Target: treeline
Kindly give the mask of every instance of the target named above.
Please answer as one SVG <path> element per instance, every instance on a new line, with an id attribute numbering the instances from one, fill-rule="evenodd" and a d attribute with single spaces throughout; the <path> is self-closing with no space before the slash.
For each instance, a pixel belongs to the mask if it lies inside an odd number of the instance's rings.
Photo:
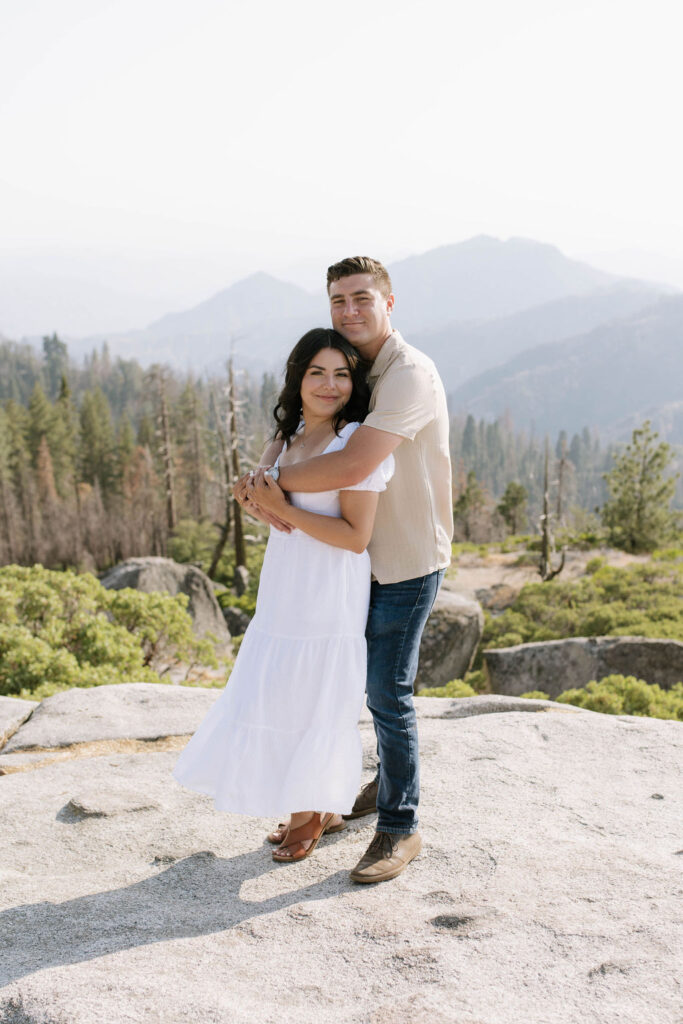
<path id="1" fill-rule="evenodd" d="M 500 538 L 506 532 L 535 531 L 542 512 L 545 483 L 545 451 L 548 442 L 548 490 L 554 525 L 560 526 L 587 521 L 607 499 L 608 491 L 604 475 L 613 465 L 614 447 L 603 448 L 597 435 L 586 428 L 570 437 L 562 430 L 555 439 L 532 437 L 522 431 L 516 431 L 509 417 L 503 416 L 494 421 L 476 420 L 470 415 L 451 419 L 450 441 L 453 464 L 457 538 L 481 542 Z"/>
<path id="2" fill-rule="evenodd" d="M 265 442 L 278 385 L 271 374 L 256 382 L 241 373 L 231 391 L 228 375 L 205 381 L 157 366 L 144 371 L 135 360 L 111 359 L 105 346 L 76 367 L 69 358 L 66 346 L 57 336 L 43 339 L 42 359 L 28 344 L 0 343 L 0 564 L 15 563 L 100 570 L 132 555 L 166 555 L 175 530 L 186 519 L 211 525 L 218 540 L 228 538 L 232 508 L 229 488 L 235 467 L 257 458 Z"/>
<path id="3" fill-rule="evenodd" d="M 25 344 L 0 342 L 0 562 L 100 570 L 134 555 L 164 555 L 193 550 L 193 535 L 220 556 L 221 544 L 241 545 L 241 521 L 230 497 L 230 484 L 237 472 L 256 461 L 269 435 L 279 382 L 271 373 L 256 381 L 243 373 L 204 380 L 156 365 L 145 371 L 137 361 L 111 357 L 105 344 L 77 365 L 69 358 L 67 346 L 55 335 L 43 339 L 42 353 Z M 489 423 L 469 416 L 451 420 L 456 538 L 479 542 L 503 538 L 504 534 L 538 530 L 544 497 L 545 441 L 519 432 L 505 416 Z M 553 525 L 579 529 L 608 498 L 604 475 L 613 463 L 614 450 L 602 447 L 598 437 L 586 429 L 570 438 L 562 431 L 549 448 L 547 489 Z M 246 555 L 236 552 L 235 563 L 246 564 Z"/>

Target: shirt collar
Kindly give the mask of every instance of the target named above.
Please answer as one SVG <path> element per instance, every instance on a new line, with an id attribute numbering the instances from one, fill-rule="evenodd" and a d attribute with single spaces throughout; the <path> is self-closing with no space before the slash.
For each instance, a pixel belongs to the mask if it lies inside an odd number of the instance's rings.
<path id="1" fill-rule="evenodd" d="M 392 332 L 382 346 L 368 373 L 368 382 L 374 382 L 387 368 L 395 355 L 402 340 L 401 336 L 397 330 L 392 330 Z"/>

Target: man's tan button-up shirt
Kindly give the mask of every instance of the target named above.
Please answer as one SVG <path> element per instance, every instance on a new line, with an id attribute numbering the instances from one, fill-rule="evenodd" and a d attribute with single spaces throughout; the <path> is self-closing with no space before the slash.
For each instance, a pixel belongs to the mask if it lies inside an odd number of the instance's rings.
<path id="1" fill-rule="evenodd" d="M 372 391 L 369 413 L 363 424 L 405 438 L 394 452 L 395 473 L 386 490 L 380 496 L 374 530 L 369 546 L 373 577 L 383 584 L 416 578 L 445 567 L 450 563 L 453 525 L 448 413 L 444 388 L 434 363 L 423 353 L 407 344 L 396 330 L 384 344 L 372 366 L 368 379 Z"/>

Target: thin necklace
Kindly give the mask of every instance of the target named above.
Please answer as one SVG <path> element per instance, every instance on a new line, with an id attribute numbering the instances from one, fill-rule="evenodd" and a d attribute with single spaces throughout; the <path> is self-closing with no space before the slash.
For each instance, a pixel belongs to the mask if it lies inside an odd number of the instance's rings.
<path id="1" fill-rule="evenodd" d="M 300 439 L 300 447 L 303 449 L 306 445 L 305 434 L 304 436 L 303 432 L 299 435 Z M 321 437 L 326 437 L 328 433 L 334 432 L 330 422 L 328 431 Z M 315 434 L 315 427 L 314 430 L 310 433 Z"/>

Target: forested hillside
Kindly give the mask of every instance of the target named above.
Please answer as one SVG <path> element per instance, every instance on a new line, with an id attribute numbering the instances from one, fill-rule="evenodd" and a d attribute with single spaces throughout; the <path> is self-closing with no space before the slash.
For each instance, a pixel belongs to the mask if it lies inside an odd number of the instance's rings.
<path id="1" fill-rule="evenodd" d="M 210 378 L 198 378 L 157 365 L 145 371 L 136 360 L 112 359 L 105 345 L 78 365 L 70 359 L 66 345 L 55 335 L 43 339 L 42 353 L 25 344 L 0 342 L 0 561 L 101 569 L 132 555 L 172 553 L 186 559 L 216 547 L 232 516 L 228 481 L 234 474 L 232 443 L 241 469 L 256 461 L 270 430 L 279 381 L 271 374 L 253 377 L 244 372 L 234 375 L 236 430 L 232 436 L 229 412 L 230 389 L 227 371 Z M 461 533 L 485 540 L 503 537 L 509 528 L 497 505 L 512 482 L 526 494 L 511 521 L 518 528 L 536 529 L 542 501 L 544 448 L 542 438 L 529 436 L 506 417 L 489 423 L 469 416 L 452 419 L 451 444 L 454 467 L 454 502 L 461 501 Z M 553 506 L 560 520 L 576 519 L 577 506 L 590 512 L 606 498 L 603 474 L 611 464 L 611 453 L 588 428 L 569 437 L 563 432 L 552 438 L 551 481 Z"/>

